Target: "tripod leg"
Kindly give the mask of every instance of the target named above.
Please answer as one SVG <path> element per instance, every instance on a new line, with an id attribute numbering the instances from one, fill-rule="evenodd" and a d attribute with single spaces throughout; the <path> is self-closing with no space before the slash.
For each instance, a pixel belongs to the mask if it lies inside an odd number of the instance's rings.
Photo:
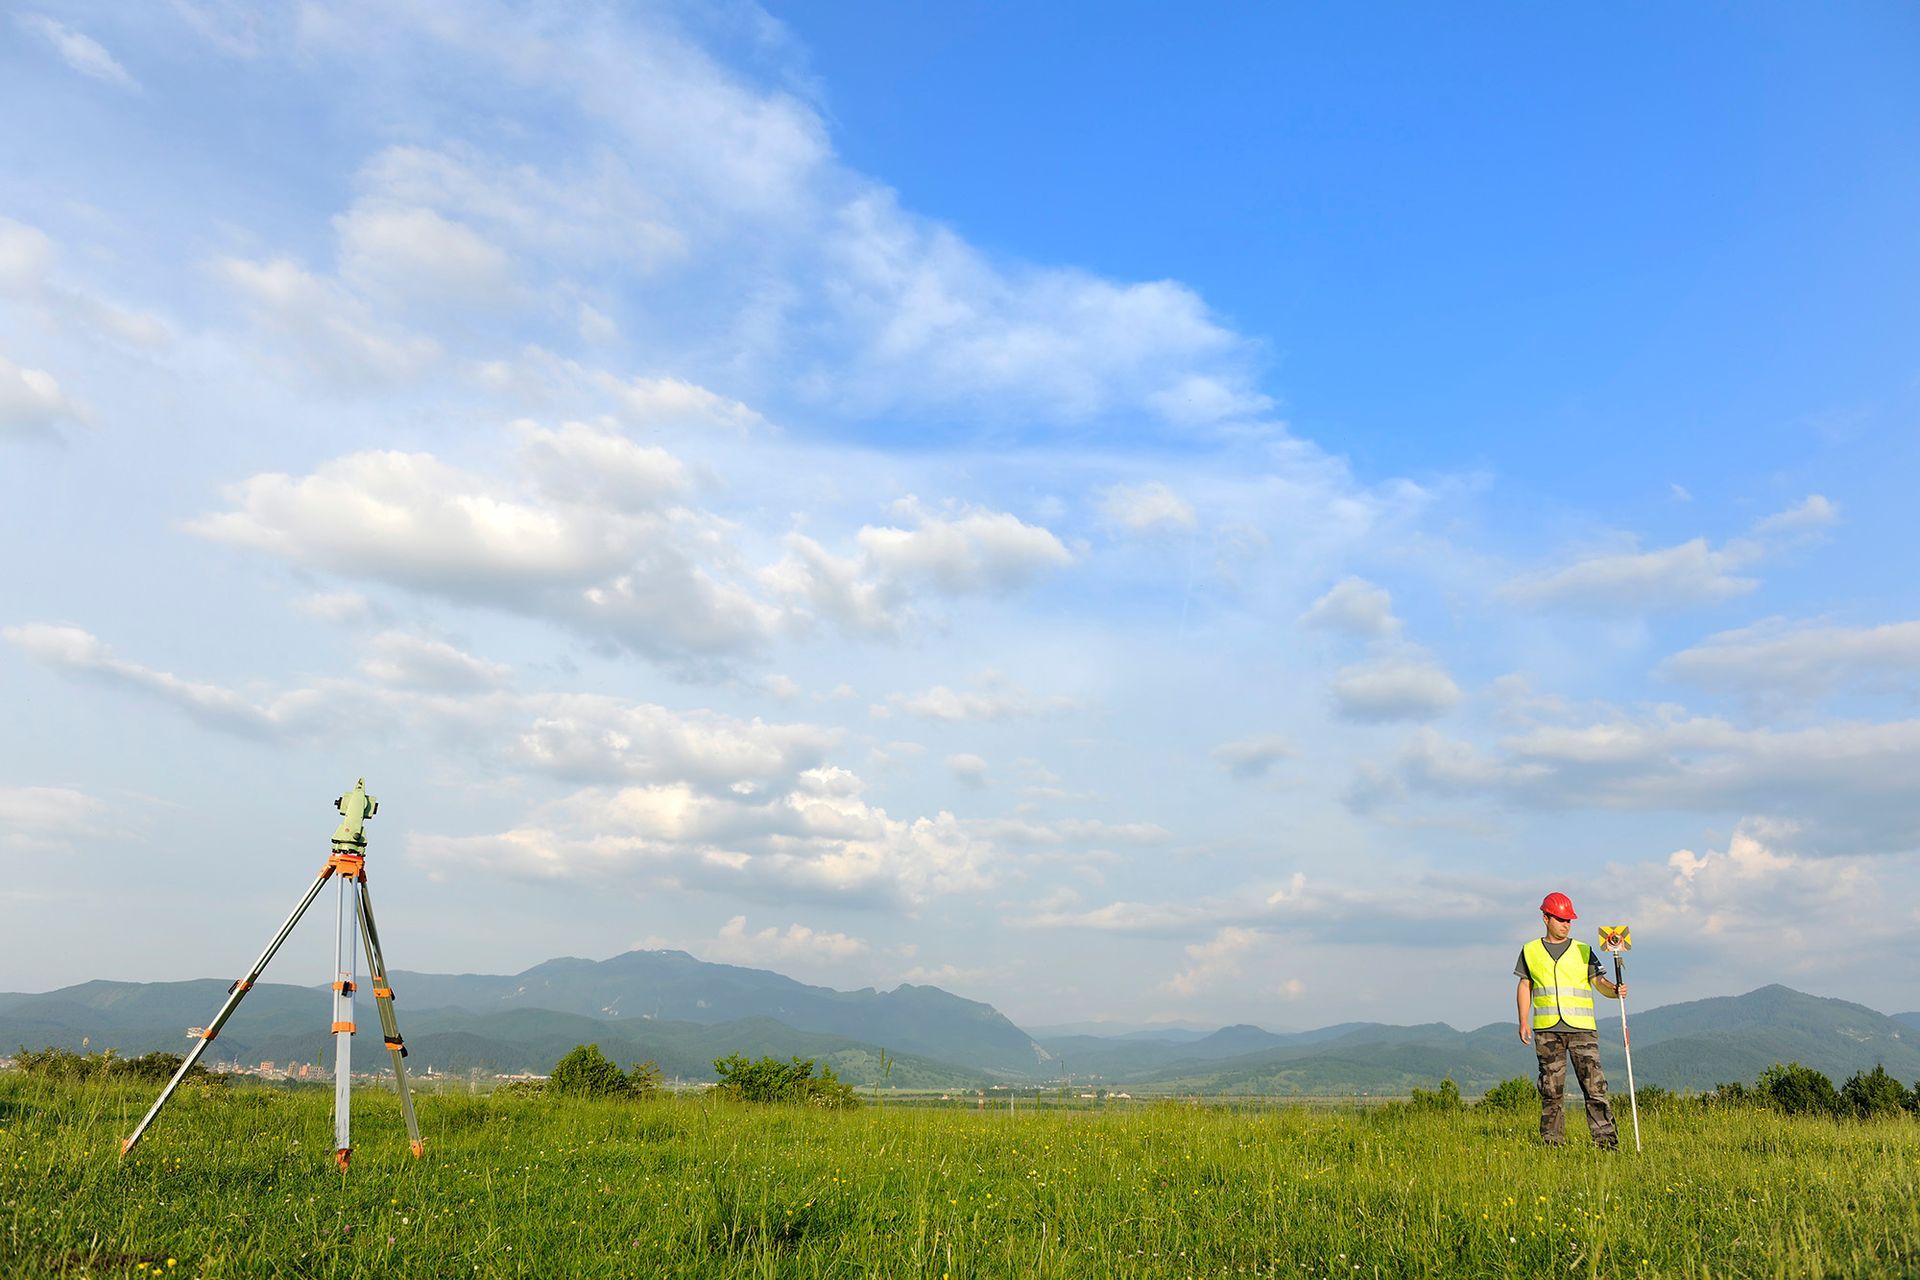
<path id="1" fill-rule="evenodd" d="M 350 1134 L 351 1041 L 355 1029 L 353 1018 L 358 925 L 359 921 L 356 877 L 344 873 L 340 878 L 336 905 L 334 1007 L 332 1030 L 335 1046 L 335 1091 L 334 1102 L 335 1160 L 342 1172 L 347 1169 L 351 1151 Z M 348 898 L 354 898 L 354 907 L 349 915 Z"/>
<path id="2" fill-rule="evenodd" d="M 412 1153 L 418 1158 L 424 1151 L 403 1062 L 407 1052 L 399 1032 L 391 988 L 375 925 L 366 883 L 362 881 L 359 886 L 360 924 L 369 970 L 369 977 L 382 1025 L 385 1043 L 391 1054 L 396 1087 Z"/>
<path id="3" fill-rule="evenodd" d="M 247 991 L 252 987 L 333 872 L 333 866 L 324 866 L 308 890 L 246 974 L 229 988 L 228 997 L 135 1130 L 122 1144 L 122 1155 L 132 1150 L 178 1086 L 235 1010 Z"/>

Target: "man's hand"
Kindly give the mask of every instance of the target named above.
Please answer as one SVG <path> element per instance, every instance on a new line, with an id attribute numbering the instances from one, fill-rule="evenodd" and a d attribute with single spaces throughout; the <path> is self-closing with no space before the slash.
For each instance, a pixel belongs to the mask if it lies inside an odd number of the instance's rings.
<path id="1" fill-rule="evenodd" d="M 1518 1028 L 1519 1039 L 1525 1044 L 1532 1044 L 1533 1034 L 1530 1025 L 1523 1023 Z"/>
<path id="2" fill-rule="evenodd" d="M 1628 992 L 1628 985 L 1621 981 L 1615 988 L 1614 997 L 1617 999 L 1624 999 Z"/>

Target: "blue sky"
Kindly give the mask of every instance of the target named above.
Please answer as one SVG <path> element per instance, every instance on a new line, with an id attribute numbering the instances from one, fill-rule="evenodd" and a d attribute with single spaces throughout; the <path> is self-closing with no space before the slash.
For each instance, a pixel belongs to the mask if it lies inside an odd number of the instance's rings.
<path id="1" fill-rule="evenodd" d="M 182 1 L 152 8 L 15 5 L 0 26 L 0 107 L 35 124 L 0 141 L 0 527 L 7 539 L 0 687 L 16 728 L 0 738 L 1 986 L 224 974 L 244 964 L 311 874 L 333 796 L 363 773 L 384 804 L 371 833 L 389 959 L 405 969 L 511 971 L 552 956 L 667 945 L 843 987 L 932 981 L 1031 1021 L 1488 1021 L 1511 1013 L 1505 974 L 1547 888 L 1570 891 L 1588 923 L 1632 922 L 1649 1001 L 1738 992 L 1769 980 L 1906 1009 L 1917 887 L 1920 625 L 1909 579 L 1920 278 L 1915 13 L 1901 6 L 1488 10 L 1114 7 L 313 5 L 275 11 Z M 323 928 L 274 975 L 319 974 Z"/>

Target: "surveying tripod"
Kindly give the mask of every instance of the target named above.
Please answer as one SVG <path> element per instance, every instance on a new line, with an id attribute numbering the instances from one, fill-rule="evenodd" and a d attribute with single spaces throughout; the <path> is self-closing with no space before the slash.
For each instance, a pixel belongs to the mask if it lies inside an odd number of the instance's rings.
<path id="1" fill-rule="evenodd" d="M 390 985 L 367 891 L 364 821 L 377 813 L 378 800 L 366 794 L 362 778 L 352 791 L 335 801 L 343 819 L 332 836 L 330 856 L 305 894 L 245 976 L 229 986 L 227 999 L 140 1123 L 122 1145 L 122 1156 L 131 1151 L 209 1044 L 214 1039 L 330 878 L 337 877 L 332 1033 L 335 1051 L 334 1097 L 335 1161 L 343 1172 L 349 1167 L 350 1149 L 351 1038 L 356 1030 L 353 1013 L 357 962 L 356 933 L 364 950 L 385 1044 L 391 1054 L 396 1087 L 413 1155 L 422 1155 L 422 1143 L 403 1064 L 407 1052 L 398 1029 Z"/>

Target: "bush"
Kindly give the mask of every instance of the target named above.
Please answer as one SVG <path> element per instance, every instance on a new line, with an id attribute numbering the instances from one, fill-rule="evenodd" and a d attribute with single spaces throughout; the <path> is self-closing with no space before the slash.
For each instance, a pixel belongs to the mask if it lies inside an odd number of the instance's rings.
<path id="1" fill-rule="evenodd" d="M 1522 1111 L 1537 1107 L 1539 1100 L 1538 1088 L 1534 1082 L 1524 1077 L 1506 1079 L 1486 1092 L 1475 1106 L 1480 1109 L 1496 1111 Z"/>
<path id="2" fill-rule="evenodd" d="M 597 1044 L 579 1044 L 557 1062 L 548 1080 L 548 1092 L 562 1097 L 627 1097 L 632 1090 L 628 1079 L 613 1062 L 604 1055 Z"/>
<path id="3" fill-rule="evenodd" d="M 1711 1107 L 1741 1107 L 1757 1105 L 1760 1100 L 1753 1091 L 1741 1082 L 1723 1082 L 1716 1085 L 1713 1090 L 1701 1096 L 1701 1103 Z"/>
<path id="4" fill-rule="evenodd" d="M 823 1067 L 818 1078 L 812 1074 L 816 1061 L 795 1056 L 786 1062 L 767 1056 L 752 1061 L 737 1053 L 714 1061 L 714 1067 L 719 1079 L 719 1089 L 728 1095 L 750 1102 L 802 1103 L 836 1109 L 856 1107 L 860 1103 L 851 1086 L 841 1082 L 830 1068 Z"/>
<path id="5" fill-rule="evenodd" d="M 1412 1091 L 1411 1107 L 1416 1110 L 1453 1111 L 1462 1109 L 1463 1105 L 1458 1085 L 1449 1077 L 1443 1078 L 1437 1091 L 1431 1092 L 1417 1088 Z"/>
<path id="6" fill-rule="evenodd" d="M 1907 1091 L 1878 1064 L 1871 1073 L 1856 1072 L 1841 1088 L 1839 1097 L 1842 1109 L 1862 1118 L 1901 1113 L 1908 1100 Z"/>
<path id="7" fill-rule="evenodd" d="M 1840 1099 L 1829 1078 L 1817 1070 L 1793 1062 L 1786 1064 L 1777 1063 L 1763 1071 L 1756 1083 L 1755 1092 L 1770 1107 L 1789 1115 L 1837 1115 L 1841 1110 Z"/>
<path id="8" fill-rule="evenodd" d="M 124 1080 L 163 1084 L 172 1078 L 185 1059 L 183 1055 L 157 1051 L 131 1058 L 118 1057 L 110 1048 L 97 1055 L 50 1046 L 36 1052 L 21 1046 L 14 1057 L 16 1068 L 27 1074 L 66 1080 Z M 228 1083 L 227 1076 L 212 1074 L 197 1062 L 182 1082 L 222 1087 Z"/>

